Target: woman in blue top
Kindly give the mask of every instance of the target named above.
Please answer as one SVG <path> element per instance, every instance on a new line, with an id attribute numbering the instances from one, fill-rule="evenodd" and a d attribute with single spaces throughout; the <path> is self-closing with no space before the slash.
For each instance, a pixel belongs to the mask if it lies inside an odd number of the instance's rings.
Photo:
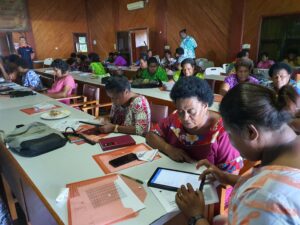
<path id="1" fill-rule="evenodd" d="M 186 30 L 187 29 L 184 29 L 179 32 L 181 38 L 181 42 L 180 47 L 184 49 L 184 57 L 187 58 L 196 58 L 195 53 L 195 48 L 197 48 L 197 44 L 194 38 L 190 36 L 187 35 Z"/>
<path id="2" fill-rule="evenodd" d="M 269 87 L 273 89 L 277 92 L 284 86 L 286 85 L 290 85 L 294 87 L 298 94 L 300 94 L 300 84 L 294 80 L 291 79 L 291 75 L 292 71 L 291 67 L 288 64 L 280 62 L 272 65 L 269 71 L 269 75 L 272 81 L 273 81 L 272 84 L 269 85 Z"/>

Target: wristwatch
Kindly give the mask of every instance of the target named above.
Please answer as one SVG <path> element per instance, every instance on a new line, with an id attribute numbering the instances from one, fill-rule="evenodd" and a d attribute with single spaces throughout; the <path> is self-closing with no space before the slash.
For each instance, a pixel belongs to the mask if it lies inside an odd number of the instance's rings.
<path id="1" fill-rule="evenodd" d="M 189 218 L 188 223 L 188 225 L 195 225 L 197 221 L 201 219 L 205 219 L 203 215 L 201 214 L 194 216 Z"/>
<path id="2" fill-rule="evenodd" d="M 119 125 L 115 125 L 114 132 L 114 133 L 118 133 L 118 129 Z"/>

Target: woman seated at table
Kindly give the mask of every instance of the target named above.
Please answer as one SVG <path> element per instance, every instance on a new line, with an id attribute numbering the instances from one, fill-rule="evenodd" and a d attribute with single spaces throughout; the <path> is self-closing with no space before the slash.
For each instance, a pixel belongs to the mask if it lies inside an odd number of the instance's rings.
<path id="1" fill-rule="evenodd" d="M 222 119 L 218 113 L 207 110 L 212 105 L 214 97 L 211 89 L 206 81 L 193 76 L 194 77 L 184 77 L 175 83 L 170 95 L 176 107 L 177 111 L 165 118 L 152 128 L 146 137 L 147 143 L 152 147 L 159 150 L 169 156 L 172 160 L 180 162 L 191 162 L 206 159 L 210 162 L 216 165 L 221 169 L 230 172 L 237 172 L 240 168 L 242 164 L 242 160 L 237 150 L 232 147 L 229 141 L 228 135 L 224 130 Z"/>
<path id="2" fill-rule="evenodd" d="M 128 80 L 125 76 L 111 76 L 105 86 L 106 93 L 111 99 L 113 104 L 111 109 L 110 116 L 110 122 L 105 122 L 105 125 L 99 128 L 101 133 L 111 133 L 111 132 L 131 134 L 143 135 L 149 131 L 151 118 L 151 114 L 149 104 L 147 100 L 144 96 L 133 93 L 131 90 L 130 84 Z"/>
<path id="3" fill-rule="evenodd" d="M 176 61 L 176 59 L 172 58 L 172 55 L 170 50 L 165 50 L 164 53 L 164 57 L 161 61 L 160 63 L 162 67 L 163 67 L 167 69 L 171 69 L 171 67 Z"/>
<path id="4" fill-rule="evenodd" d="M 291 66 L 292 67 L 299 67 L 300 65 L 300 56 L 298 55 L 298 51 L 295 49 L 289 49 L 287 55 L 287 57 L 282 61 L 285 63 Z"/>
<path id="5" fill-rule="evenodd" d="M 79 54 L 81 55 L 78 55 L 79 59 L 78 68 L 79 71 L 86 72 L 90 72 L 89 65 L 89 61 L 87 56 L 83 54 Z"/>
<path id="6" fill-rule="evenodd" d="M 21 58 L 17 61 L 18 71 L 19 72 L 22 78 L 22 82 L 21 80 L 22 86 L 30 88 L 36 91 L 39 91 L 44 88 L 43 87 L 42 82 L 39 75 L 33 70 L 28 68 L 30 67 L 29 66 L 27 62 Z"/>
<path id="7" fill-rule="evenodd" d="M 141 73 L 141 77 L 142 79 L 157 80 L 164 81 L 168 81 L 167 73 L 166 72 L 159 64 L 156 58 L 154 57 L 150 57 L 147 62 L 148 66 L 147 70 L 143 70 Z"/>
<path id="8" fill-rule="evenodd" d="M 148 58 L 147 54 L 141 54 L 139 60 L 138 59 L 139 63 L 140 68 L 137 71 L 136 78 L 141 78 L 142 76 L 143 71 L 146 71 L 148 67 L 148 63 L 147 62 Z"/>
<path id="9" fill-rule="evenodd" d="M 273 81 L 270 85 L 269 83 L 269 87 L 273 89 L 277 92 L 284 86 L 289 84 L 290 85 L 294 87 L 298 94 L 300 94 L 300 84 L 296 83 L 296 81 L 292 80 L 291 77 L 292 70 L 290 66 L 289 65 L 281 62 L 273 64 L 269 70 L 269 75 L 272 81 Z"/>
<path id="10" fill-rule="evenodd" d="M 226 173 L 207 161 L 203 160 L 198 163 L 196 167 L 206 166 L 207 170 L 201 175 L 203 177 L 210 174 L 221 183 L 234 186 L 234 188 L 229 207 L 228 219 L 224 221 L 226 224 L 243 225 L 268 225 L 274 224 L 287 225 L 296 225 L 300 224 L 300 164 L 300 137 L 288 126 L 289 116 L 282 108 L 277 106 L 282 105 L 274 91 L 259 85 L 245 83 L 237 86 L 228 92 L 221 103 L 220 110 L 227 131 L 230 135 L 231 143 L 240 151 L 241 155 L 250 161 L 261 161 L 261 165 L 255 168 L 248 174 L 242 177 Z M 178 190 L 175 201 L 185 216 L 196 225 L 207 225 L 210 223 L 203 217 L 204 213 L 204 200 L 202 192 L 196 191 L 189 184 L 188 187 L 183 186 Z"/>
<path id="11" fill-rule="evenodd" d="M 114 61 L 113 64 L 116 66 L 127 66 L 127 62 L 126 60 L 120 53 L 116 52 L 115 52 L 113 57 Z"/>
<path id="12" fill-rule="evenodd" d="M 196 71 L 196 67 L 195 60 L 191 58 L 185 58 L 181 63 L 181 71 L 176 71 L 173 75 L 173 79 L 175 82 L 179 80 L 179 78 L 183 77 L 194 76 L 195 76 L 201 79 L 204 79 L 204 75 L 203 73 L 199 73 Z"/>
<path id="13" fill-rule="evenodd" d="M 257 68 L 264 69 L 268 69 L 275 63 L 274 61 L 269 59 L 268 53 L 264 52 L 262 53 L 261 54 L 261 60 L 258 62 L 257 67 Z"/>
<path id="14" fill-rule="evenodd" d="M 75 89 L 75 82 L 72 76 L 68 73 L 69 67 L 67 63 L 61 59 L 56 59 L 52 62 L 51 67 L 53 67 L 55 80 L 51 88 L 51 89 L 48 90 L 46 95 L 55 99 L 64 98 L 71 96 L 72 90 Z M 60 101 L 66 104 L 70 104 L 70 100 L 62 100 Z"/>
<path id="15" fill-rule="evenodd" d="M 237 62 L 235 65 L 236 74 L 233 74 L 226 77 L 221 87 L 220 94 L 224 96 L 227 92 L 235 86 L 241 83 L 245 83 L 245 82 L 249 83 L 253 83 L 258 84 L 259 82 L 257 79 L 249 75 L 252 68 L 252 64 L 253 65 L 251 61 L 244 59 L 241 60 L 237 61 Z"/>
<path id="16" fill-rule="evenodd" d="M 106 74 L 106 72 L 101 62 L 100 63 L 100 58 L 98 54 L 94 53 L 90 53 L 89 55 L 88 53 L 88 57 L 90 62 L 90 69 L 93 74 L 101 76 L 102 75 Z"/>

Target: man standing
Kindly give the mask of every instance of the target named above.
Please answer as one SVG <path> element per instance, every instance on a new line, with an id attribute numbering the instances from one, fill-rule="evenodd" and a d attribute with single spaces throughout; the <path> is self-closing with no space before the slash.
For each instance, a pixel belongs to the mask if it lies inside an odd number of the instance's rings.
<path id="1" fill-rule="evenodd" d="M 35 54 L 34 53 L 33 48 L 29 45 L 27 43 L 25 37 L 21 36 L 19 39 L 20 43 L 20 45 L 17 51 L 20 57 L 25 60 L 29 67 L 29 69 L 33 69 L 33 59 Z"/>
<path id="2" fill-rule="evenodd" d="M 181 38 L 181 42 L 180 47 L 184 49 L 184 57 L 187 58 L 191 58 L 195 59 L 196 58 L 195 53 L 195 49 L 197 46 L 197 44 L 194 38 L 190 36 L 187 35 L 186 30 L 187 29 L 184 29 L 179 32 Z"/>

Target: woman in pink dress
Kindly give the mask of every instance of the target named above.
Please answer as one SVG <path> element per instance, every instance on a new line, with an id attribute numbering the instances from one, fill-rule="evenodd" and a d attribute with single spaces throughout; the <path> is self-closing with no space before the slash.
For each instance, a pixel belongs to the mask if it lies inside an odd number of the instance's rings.
<path id="1" fill-rule="evenodd" d="M 52 64 L 51 66 L 52 66 L 54 71 L 55 81 L 52 86 L 47 92 L 47 96 L 57 99 L 61 98 L 65 98 L 71 96 L 72 90 L 76 88 L 75 82 L 73 78 L 68 72 L 69 68 L 68 64 L 64 61 L 60 59 L 55 59 Z M 62 100 L 60 101 L 66 104 L 70 104 L 70 100 Z"/>
<path id="2" fill-rule="evenodd" d="M 268 53 L 264 52 L 261 55 L 261 60 L 258 62 L 257 67 L 257 68 L 262 69 L 268 69 L 275 63 L 274 61 L 269 59 Z"/>

